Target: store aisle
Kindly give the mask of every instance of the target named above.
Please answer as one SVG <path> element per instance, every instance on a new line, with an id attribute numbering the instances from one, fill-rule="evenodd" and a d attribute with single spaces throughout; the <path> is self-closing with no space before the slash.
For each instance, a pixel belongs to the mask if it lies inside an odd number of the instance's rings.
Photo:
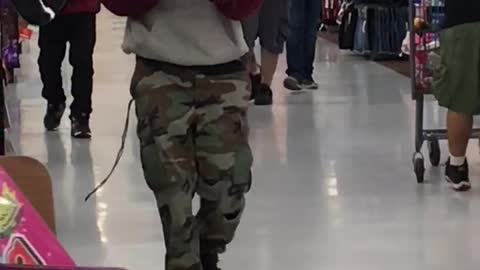
<path id="1" fill-rule="evenodd" d="M 453 194 L 441 180 L 439 169 L 428 171 L 428 184 L 417 186 L 411 168 L 413 141 L 414 107 L 410 99 L 409 80 L 378 65 L 341 53 L 330 43 L 319 41 L 316 78 L 320 84 L 320 91 L 291 94 L 281 88 L 282 70 L 277 75 L 274 107 L 253 108 L 250 113 L 253 150 L 255 154 L 254 187 L 248 198 L 248 208 L 236 240 L 222 260 L 223 269 L 302 270 L 332 269 L 339 270 L 405 270 L 478 269 L 480 241 L 478 208 L 480 204 L 480 183 L 476 181 L 473 191 L 467 194 Z M 90 201 L 84 204 L 83 197 L 108 173 L 118 148 L 129 95 L 128 88 L 133 62 L 132 57 L 123 55 L 120 49 L 123 21 L 103 12 L 99 19 L 94 102 L 93 137 L 92 142 L 72 141 L 69 135 L 69 122 L 65 120 L 59 133 L 45 133 L 42 124 L 44 104 L 40 97 L 40 86 L 36 63 L 37 50 L 33 40 L 23 59 L 23 69 L 19 72 L 19 84 L 9 90 L 11 112 L 14 123 L 14 141 L 20 154 L 33 156 L 47 165 L 53 177 L 59 238 L 79 264 L 123 266 L 131 270 L 163 269 L 163 241 L 160 224 L 153 199 L 144 182 L 140 168 L 137 141 L 132 123 L 124 158 L 108 185 Z M 426 121 L 432 127 L 442 126 L 441 112 L 431 101 L 427 104 Z M 480 161 L 477 148 L 472 143 L 471 152 L 472 173 L 480 178 Z M 69 77 L 70 71 L 66 69 L 65 78 Z"/>

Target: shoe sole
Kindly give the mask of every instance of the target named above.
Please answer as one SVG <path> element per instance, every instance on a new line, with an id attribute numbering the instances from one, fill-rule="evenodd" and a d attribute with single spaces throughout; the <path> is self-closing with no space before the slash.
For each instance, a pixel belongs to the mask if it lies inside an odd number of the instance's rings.
<path id="1" fill-rule="evenodd" d="M 57 121 L 53 122 L 48 120 L 50 119 L 44 118 L 44 126 L 47 131 L 54 131 L 58 130 L 59 127 L 61 123 L 61 118 Z"/>
<path id="2" fill-rule="evenodd" d="M 303 89 L 299 87 L 300 88 L 289 87 L 284 85 L 284 87 L 288 90 L 293 92 L 297 92 L 303 90 Z"/>
<path id="3" fill-rule="evenodd" d="M 285 83 L 283 84 L 285 88 L 291 91 L 300 91 L 303 89 L 299 86 L 295 87 L 291 85 L 296 84 L 287 80 L 283 82 Z"/>
<path id="4" fill-rule="evenodd" d="M 316 86 L 302 86 L 302 89 L 309 90 L 317 90 L 320 88 Z"/>
<path id="5" fill-rule="evenodd" d="M 76 139 L 91 139 L 92 135 L 91 137 L 91 134 L 80 134 L 76 135 L 72 133 L 71 136 L 72 137 Z"/>
<path id="6" fill-rule="evenodd" d="M 462 181 L 458 183 L 454 183 L 447 175 L 446 180 L 449 184 L 453 190 L 463 192 L 467 191 L 471 189 L 471 183 L 466 181 Z"/>
<path id="7" fill-rule="evenodd" d="M 90 134 L 89 136 L 73 136 L 72 134 L 72 138 L 80 140 L 87 140 L 91 139 L 91 138 Z"/>
<path id="8" fill-rule="evenodd" d="M 55 126 L 54 128 L 52 124 L 52 126 L 48 126 L 50 125 L 44 122 L 45 128 L 47 131 L 57 131 L 60 125 L 60 124 Z"/>

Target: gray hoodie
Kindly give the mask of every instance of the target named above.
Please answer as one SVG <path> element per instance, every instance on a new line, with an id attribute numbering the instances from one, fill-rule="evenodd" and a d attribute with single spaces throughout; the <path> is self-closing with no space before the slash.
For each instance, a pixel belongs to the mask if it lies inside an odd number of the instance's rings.
<path id="1" fill-rule="evenodd" d="M 225 63 L 238 59 L 244 55 L 248 50 L 243 37 L 241 24 L 230 20 L 224 17 L 209 0 L 161 0 L 157 6 L 140 19 L 128 19 L 124 41 L 123 48 L 126 53 L 133 53 L 142 57 L 184 66 L 205 65 L 213 65 Z"/>

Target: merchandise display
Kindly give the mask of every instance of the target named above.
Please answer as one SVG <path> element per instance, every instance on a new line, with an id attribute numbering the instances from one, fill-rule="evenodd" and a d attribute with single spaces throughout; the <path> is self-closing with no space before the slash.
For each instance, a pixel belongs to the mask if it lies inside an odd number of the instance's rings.
<path id="1" fill-rule="evenodd" d="M 352 50 L 355 54 L 366 56 L 374 60 L 382 60 L 399 58 L 402 46 L 402 42 L 407 33 L 408 19 L 408 13 L 407 2 L 403 0 L 387 0 L 383 1 L 377 0 L 349 0 L 343 2 L 339 18 L 340 23 L 339 42 L 339 48 Z"/>
<path id="2" fill-rule="evenodd" d="M 323 0 L 321 14 L 322 14 L 321 21 L 324 26 L 334 26 L 338 25 L 337 18 L 338 20 L 338 15 L 340 11 L 341 4 L 342 0 Z"/>
<path id="3" fill-rule="evenodd" d="M 2 52 L 3 66 L 9 71 L 13 71 L 13 69 L 20 67 L 20 62 L 19 55 L 21 51 L 20 47 L 19 36 L 19 18 L 15 10 L 10 1 L 6 0 L 0 0 L 0 17 L 1 45 Z"/>
<path id="4" fill-rule="evenodd" d="M 18 24 L 18 16 L 16 12 L 13 8 L 10 1 L 6 0 L 0 0 L 0 44 L 2 64 L 0 75 L 0 119 L 2 119 L 0 126 L 0 156 L 6 153 L 6 129 L 8 126 L 8 114 L 4 94 L 4 83 L 13 81 L 13 72 L 14 68 L 18 68 L 20 66 L 19 53 L 20 53 Z"/>

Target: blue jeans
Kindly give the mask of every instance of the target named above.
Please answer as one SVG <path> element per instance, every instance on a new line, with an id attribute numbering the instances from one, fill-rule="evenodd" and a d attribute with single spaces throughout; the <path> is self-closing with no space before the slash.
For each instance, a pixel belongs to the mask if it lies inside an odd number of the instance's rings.
<path id="1" fill-rule="evenodd" d="M 308 80 L 312 79 L 313 70 L 313 66 L 315 55 L 317 36 L 321 10 L 321 0 L 289 0 L 289 33 L 287 41 L 287 65 L 288 63 L 287 75 L 295 78 L 298 80 Z"/>

